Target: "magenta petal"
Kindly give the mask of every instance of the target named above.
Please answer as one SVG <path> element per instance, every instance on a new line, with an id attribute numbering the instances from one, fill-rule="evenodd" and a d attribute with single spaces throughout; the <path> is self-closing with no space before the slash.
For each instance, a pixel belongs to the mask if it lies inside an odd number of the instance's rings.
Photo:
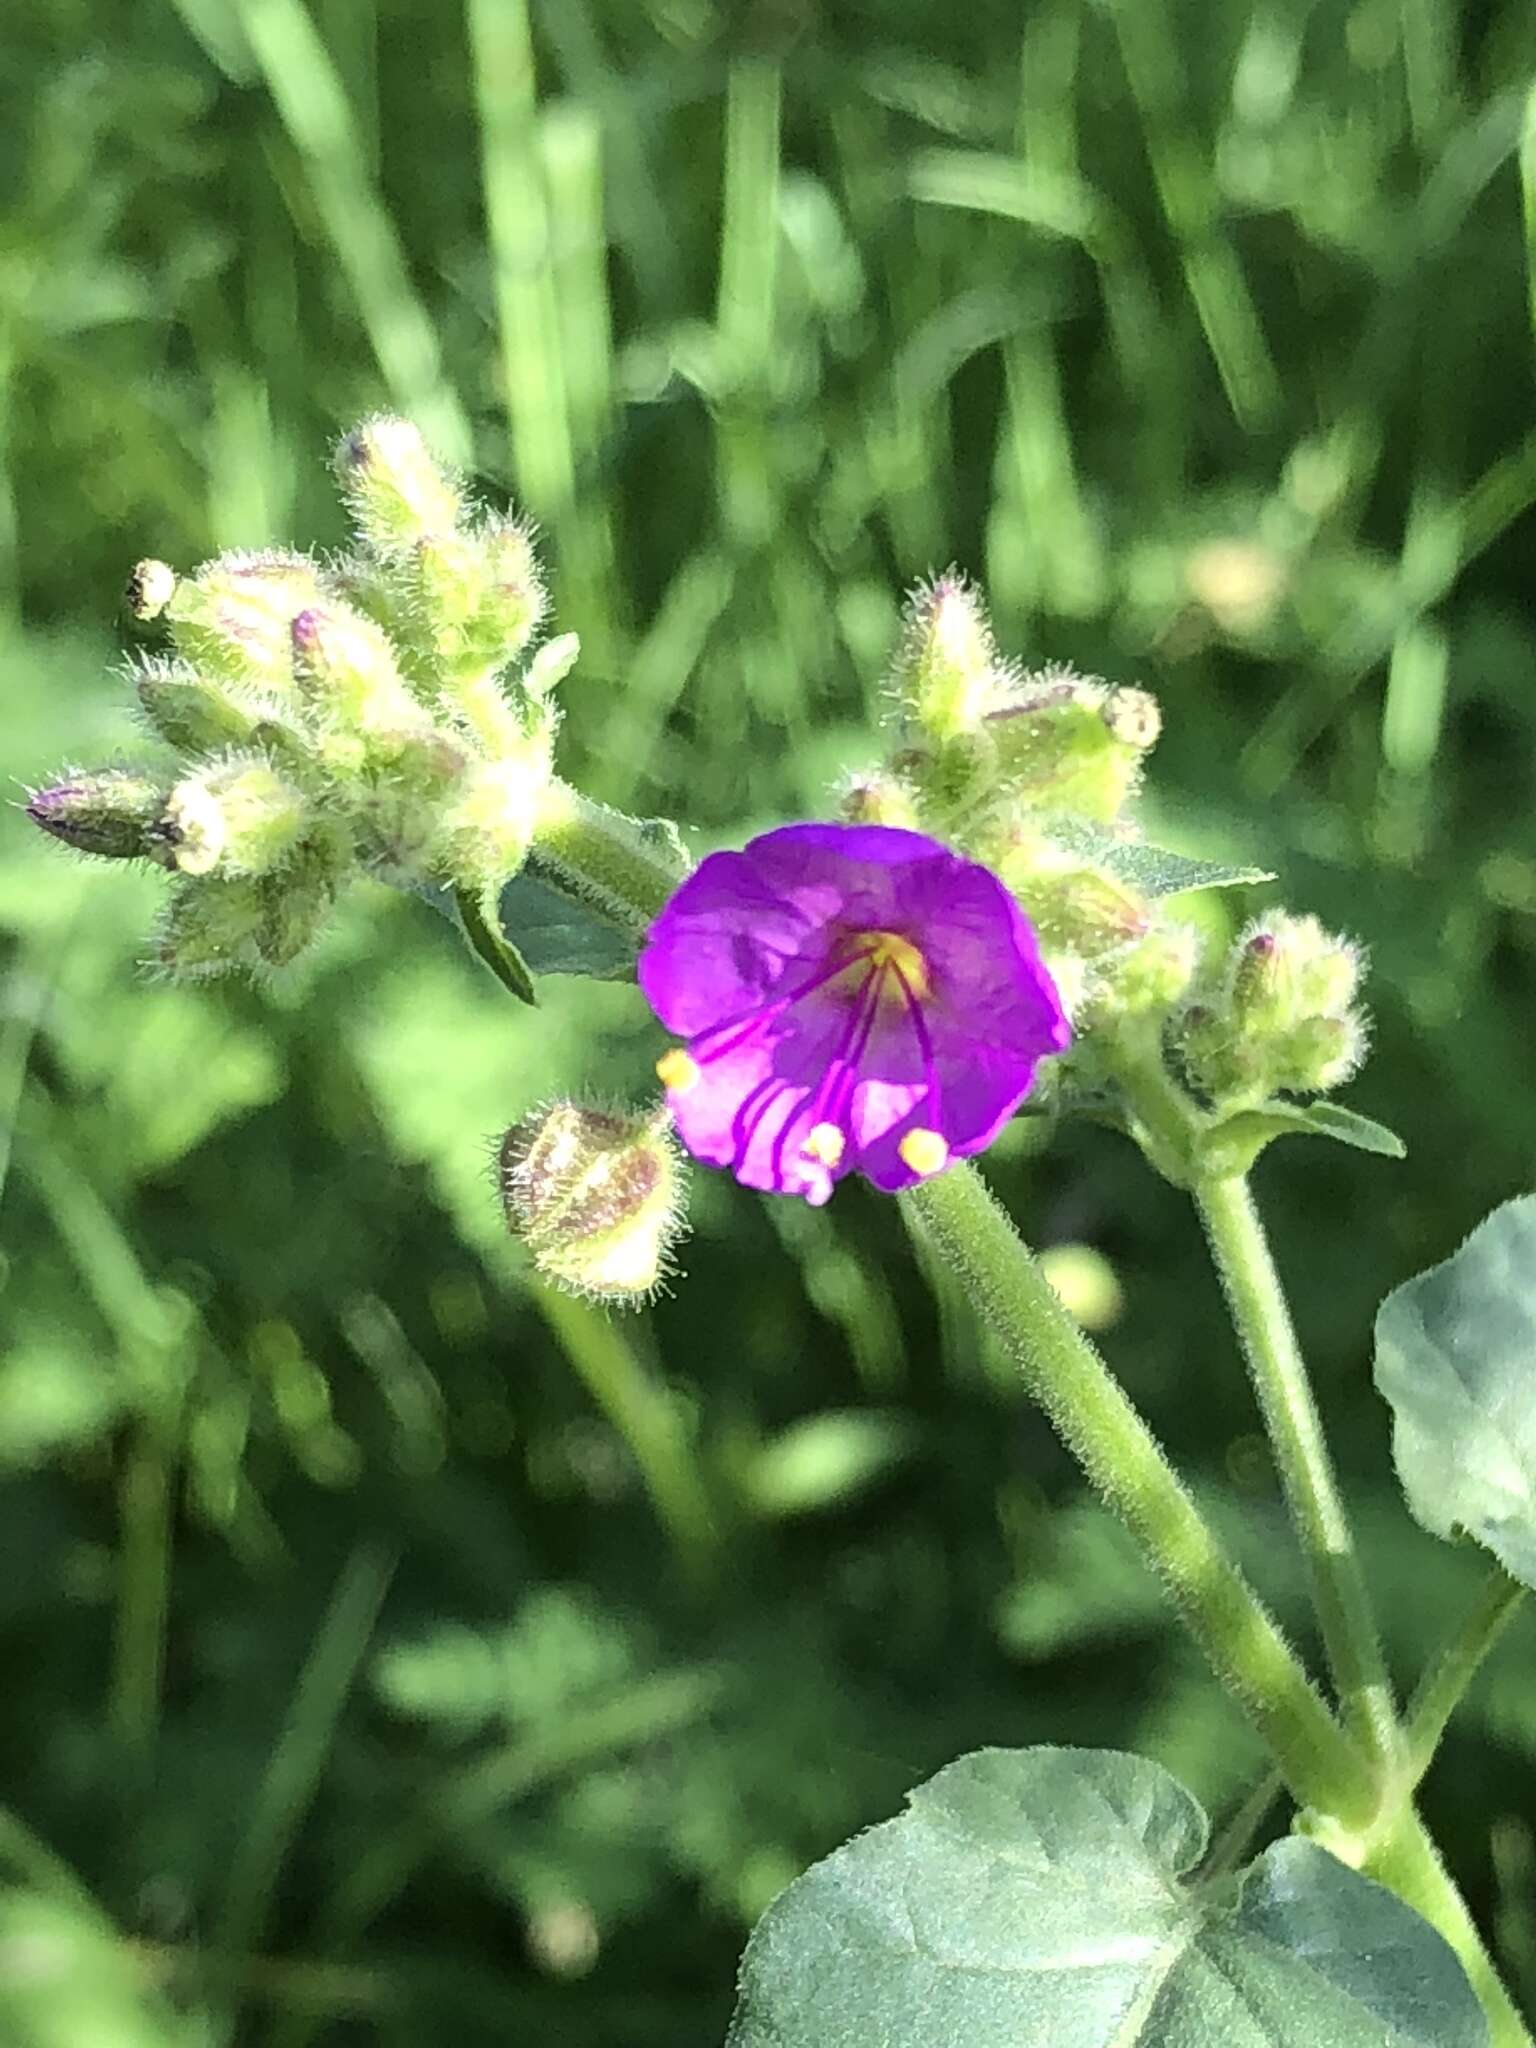
<path id="1" fill-rule="evenodd" d="M 1041 1058 L 1065 1049 L 1071 1032 L 1028 921 L 996 876 L 920 834 L 886 827 L 803 824 L 762 835 L 738 853 L 713 854 L 683 883 L 653 925 L 638 968 L 641 985 L 661 1021 L 689 1042 L 698 1077 L 670 1096 L 679 1134 L 695 1157 L 730 1169 L 745 1185 L 824 1201 L 841 1175 L 858 1170 L 883 1190 L 909 1186 L 919 1178 L 901 1157 L 901 1141 L 913 1130 L 936 1132 L 956 1158 L 984 1149 L 1028 1093 Z"/>

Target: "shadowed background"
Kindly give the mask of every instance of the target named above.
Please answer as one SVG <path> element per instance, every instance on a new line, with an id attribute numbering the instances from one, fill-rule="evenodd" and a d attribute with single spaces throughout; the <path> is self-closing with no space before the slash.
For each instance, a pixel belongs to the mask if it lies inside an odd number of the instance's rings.
<path id="1" fill-rule="evenodd" d="M 1376 1050 L 1349 1100 L 1406 1136 L 1408 1164 L 1289 1142 L 1259 1172 L 1404 1682 L 1472 1595 L 1481 1567 L 1408 1522 L 1368 1370 L 1375 1303 L 1536 1174 L 1532 291 L 1536 22 L 1524 1 L 1035 0 L 1035 4 L 422 0 L 32 0 L 7 15 L 0 144 L 0 629 L 7 770 L 22 783 L 132 755 L 118 592 L 135 557 L 342 539 L 324 449 L 357 414 L 389 406 L 541 523 L 559 625 L 582 635 L 561 759 L 582 788 L 723 837 L 826 808 L 836 773 L 868 757 L 903 586 L 955 560 L 988 585 L 1005 649 L 1153 687 L 1166 710 L 1149 807 L 1163 839 L 1276 867 L 1284 894 L 1369 944 Z M 824 1214 L 699 1177 L 685 1277 L 652 1314 L 616 1319 L 532 1289 L 502 1232 L 486 1166 L 498 1128 L 551 1093 L 643 1094 L 659 1041 L 633 989 L 557 983 L 519 1011 L 423 907 L 359 889 L 314 959 L 272 989 L 156 986 L 138 970 L 160 891 L 153 877 L 74 862 L 12 817 L 0 866 L 1 1368 L 0 2017 L 17 2048 L 539 2041 L 591 2048 L 707 2048 L 721 2038 L 743 1930 L 792 1873 L 965 1748 L 1058 1739 L 1147 1749 L 1221 1813 L 1256 1775 L 1253 1746 L 959 1301 L 927 1285 L 891 1203 L 851 1185 Z M 1306 1631 L 1275 1481 L 1191 1216 L 1122 1140 L 1080 1127 L 1002 1141 L 989 1172 L 1277 1607 Z M 1428 1812 L 1523 1998 L 1536 2001 L 1536 1627 L 1522 1619 L 1493 1658 L 1428 1785 Z"/>

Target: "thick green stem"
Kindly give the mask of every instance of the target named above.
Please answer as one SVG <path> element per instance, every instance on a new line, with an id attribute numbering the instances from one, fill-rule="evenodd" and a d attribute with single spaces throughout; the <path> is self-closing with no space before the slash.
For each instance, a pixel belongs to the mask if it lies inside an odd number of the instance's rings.
<path id="1" fill-rule="evenodd" d="M 560 887 L 636 940 L 637 950 L 647 927 L 674 891 L 690 863 L 677 836 L 661 825 L 644 825 L 586 797 L 557 778 L 550 783 L 542 801 L 532 844 L 532 860 Z"/>
<path id="2" fill-rule="evenodd" d="M 1401 1754 L 1395 1705 L 1369 1597 L 1308 1376 L 1264 1231 L 1245 1178 L 1200 1178 L 1194 1194 L 1255 1387 L 1293 1520 L 1307 1557 L 1320 1628 L 1347 1727 L 1370 1758 L 1383 1791 Z"/>
<path id="3" fill-rule="evenodd" d="M 1434 1926 L 1457 1954 L 1488 2019 L 1490 2048 L 1533 2048 L 1533 2036 L 1499 1977 L 1465 1903 L 1417 1812 L 1406 1805 L 1390 1831 L 1372 1848 L 1360 1865 L 1365 1874 L 1386 1885 Z"/>
<path id="4" fill-rule="evenodd" d="M 1220 1678 L 1271 1750 L 1297 1800 L 1360 1826 L 1374 1811 L 1375 1797 L 1363 1759 L 1332 1717 L 1269 1614 L 1219 1544 L 1146 1426 L 1099 1355 L 1072 1320 L 1009 1221 L 972 1169 L 961 1165 L 907 1192 L 901 1200 L 961 1280 L 987 1327 L 995 1334 L 1098 1491 L 1131 1531 Z"/>
<path id="5" fill-rule="evenodd" d="M 1526 1589 L 1494 1561 L 1476 1604 L 1422 1679 L 1408 1706 L 1404 1733 L 1406 1778 L 1409 1786 L 1416 1786 L 1430 1766 L 1449 1718 L 1467 1690 L 1485 1658 L 1520 1605 Z"/>

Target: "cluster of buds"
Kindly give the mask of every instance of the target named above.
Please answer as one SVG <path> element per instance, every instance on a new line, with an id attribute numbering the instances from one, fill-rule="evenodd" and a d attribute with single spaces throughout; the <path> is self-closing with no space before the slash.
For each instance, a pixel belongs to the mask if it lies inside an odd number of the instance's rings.
<path id="1" fill-rule="evenodd" d="M 980 594 L 951 572 L 918 589 L 910 603 L 889 686 L 896 708 L 896 744 L 883 767 L 858 779 L 844 794 L 843 814 L 850 819 L 920 827 L 996 870 L 1036 927 L 1051 973 L 1077 1025 L 1110 1009 L 1168 1008 L 1188 987 L 1198 959 L 1197 935 L 1124 877 L 1108 853 L 1136 832 L 1127 813 L 1161 724 L 1158 702 L 1142 688 L 1112 686 L 1057 665 L 1029 672 L 1001 656 Z"/>
<path id="2" fill-rule="evenodd" d="M 609 1303 L 628 1304 L 649 1300 L 670 1270 L 670 1252 L 682 1230 L 683 1172 L 666 1109 L 650 1113 L 612 1110 L 563 1101 L 529 1114 L 506 1132 L 498 1151 L 498 1184 L 509 1230 L 524 1244 L 538 1273 L 563 1289 Z"/>
<path id="3" fill-rule="evenodd" d="M 360 871 L 411 887 L 451 891 L 494 923 L 497 892 L 525 861 L 550 781 L 557 714 L 551 692 L 576 659 L 571 635 L 529 652 L 547 601 L 526 526 L 471 506 L 407 422 L 385 417 L 366 422 L 340 442 L 334 467 L 356 529 L 352 551 L 329 561 L 280 550 L 222 555 L 183 578 L 159 560 L 139 563 L 128 584 L 128 609 L 141 624 L 160 623 L 170 644 L 130 670 L 142 716 L 173 757 L 168 768 L 76 774 L 32 795 L 29 815 L 51 835 L 89 855 L 153 861 L 176 877 L 155 944 L 156 964 L 177 975 L 280 969 L 319 932 L 342 885 Z"/>
<path id="4" fill-rule="evenodd" d="M 1366 1046 L 1366 1025 L 1356 1002 L 1362 964 L 1358 948 L 1325 930 L 1316 918 L 1275 911 L 1252 925 L 1233 945 L 1216 985 L 1181 1010 L 1169 1037 L 1184 1079 L 1197 1096 L 1223 1115 L 1256 1106 L 1278 1093 L 1314 1095 L 1338 1087 L 1356 1071 Z"/>
<path id="5" fill-rule="evenodd" d="M 1029 672 L 1000 655 L 980 594 L 952 572 L 917 590 L 910 603 L 890 682 L 897 733 L 885 762 L 843 791 L 844 817 L 922 829 L 994 869 L 1029 916 L 1076 1033 L 1073 1051 L 1052 1067 L 1052 1082 L 1100 1107 L 1113 1106 L 1116 1068 L 1172 1051 L 1174 1069 L 1199 1106 L 1218 1118 L 1281 1094 L 1322 1092 L 1346 1079 L 1358 1063 L 1366 1032 L 1354 1001 L 1361 967 L 1356 951 L 1309 919 L 1275 913 L 1245 933 L 1225 966 L 1214 977 L 1202 968 L 1203 932 L 1177 912 L 1180 891 L 1210 878 L 1191 863 L 1189 884 L 1142 843 L 1133 802 L 1162 721 L 1156 699 L 1139 687 L 1115 687 L 1059 666 Z"/>

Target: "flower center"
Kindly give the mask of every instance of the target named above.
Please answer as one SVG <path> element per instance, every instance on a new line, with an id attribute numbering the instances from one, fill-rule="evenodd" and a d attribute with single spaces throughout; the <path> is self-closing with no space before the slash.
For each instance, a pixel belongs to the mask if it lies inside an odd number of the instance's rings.
<path id="1" fill-rule="evenodd" d="M 919 1000 L 928 995 L 930 984 L 925 958 L 918 947 L 898 934 L 877 930 L 856 935 L 851 941 L 860 967 L 865 974 L 883 976 L 887 969 L 893 969 L 899 978 L 890 991 L 891 995 L 900 998 L 904 992 L 907 997 Z"/>

